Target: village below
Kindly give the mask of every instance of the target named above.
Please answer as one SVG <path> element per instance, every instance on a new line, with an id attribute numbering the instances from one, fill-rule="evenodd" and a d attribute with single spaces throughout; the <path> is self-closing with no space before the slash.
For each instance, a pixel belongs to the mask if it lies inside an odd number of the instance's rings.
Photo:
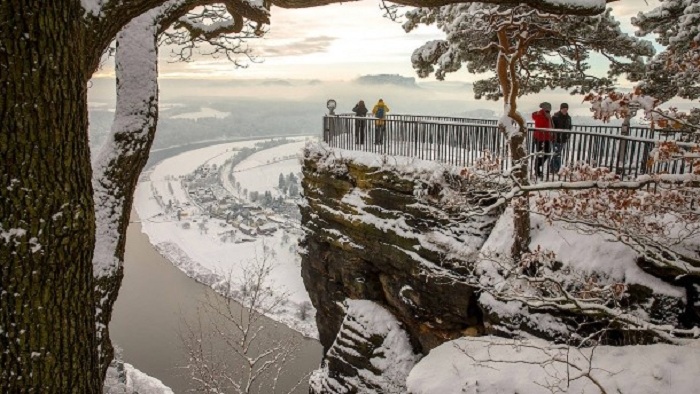
<path id="1" fill-rule="evenodd" d="M 249 190 L 236 181 L 235 165 L 247 158 L 257 151 L 289 143 L 285 138 L 264 143 L 257 143 L 253 149 L 243 148 L 232 152 L 232 156 L 220 166 L 216 164 L 202 164 L 191 173 L 177 178 L 167 178 L 167 194 L 161 194 L 155 185 L 159 184 L 151 181 L 149 171 L 143 174 L 140 182 L 151 182 L 153 196 L 165 211 L 165 220 L 177 220 L 185 230 L 191 227 L 207 235 L 213 225 L 213 232 L 224 242 L 253 242 L 257 236 L 271 236 L 279 229 L 300 235 L 300 215 L 297 207 L 300 197 L 300 173 L 279 174 L 279 183 L 274 189 L 261 192 L 257 190 Z M 298 156 L 291 154 L 259 165 L 264 166 L 290 160 L 298 160 Z M 175 193 L 173 182 L 186 193 L 187 198 Z M 160 220 L 159 215 L 147 220 Z M 289 235 L 284 241 L 289 243 Z"/>

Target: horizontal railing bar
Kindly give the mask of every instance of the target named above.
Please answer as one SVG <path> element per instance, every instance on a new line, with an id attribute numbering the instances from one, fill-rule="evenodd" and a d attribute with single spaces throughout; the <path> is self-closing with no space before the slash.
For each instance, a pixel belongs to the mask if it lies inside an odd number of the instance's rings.
<path id="1" fill-rule="evenodd" d="M 529 133 L 535 130 L 566 134 L 586 134 L 598 136 L 604 136 L 608 138 L 618 139 L 623 139 L 633 141 L 657 143 L 659 140 L 654 139 L 630 136 L 626 136 L 617 134 L 606 134 L 593 131 L 544 128 L 537 128 L 530 126 L 527 127 Z M 490 127 L 498 129 L 498 126 L 489 124 L 469 123 L 442 121 L 408 120 L 403 120 L 384 118 L 386 122 L 398 122 L 410 124 L 430 124 L 443 125 L 460 126 L 483 127 Z M 342 116 L 343 119 L 347 119 L 370 120 L 375 121 L 380 118 L 372 116 L 363 117 L 344 115 L 335 115 L 338 116 Z M 689 146 L 695 146 L 691 143 L 678 142 L 679 147 L 682 144 Z M 325 115 L 324 117 L 334 117 Z M 598 126 L 589 126 L 593 128 Z"/>
<path id="2" fill-rule="evenodd" d="M 358 150 L 387 155 L 413 157 L 425 160 L 438 161 L 458 166 L 470 166 L 485 157 L 487 150 L 500 161 L 501 171 L 512 167 L 509 153 L 510 149 L 507 139 L 495 123 L 484 123 L 477 119 L 461 118 L 470 122 L 456 122 L 444 117 L 437 120 L 428 116 L 395 115 L 381 119 L 374 117 L 358 117 L 353 114 L 323 116 L 323 140 L 332 147 L 351 150 Z M 666 171 L 677 175 L 693 171 L 688 162 L 681 159 L 660 163 L 650 162 L 652 151 L 662 140 L 630 135 L 621 135 L 619 129 L 614 133 L 601 132 L 600 128 L 593 126 L 573 130 L 528 128 L 524 146 L 530 154 L 528 160 L 528 176 L 535 182 L 539 179 L 566 179 L 566 174 L 559 171 L 562 167 L 568 167 L 580 162 L 599 167 L 606 167 L 622 178 L 634 177 L 651 172 Z M 535 129 L 553 134 L 551 141 L 535 141 L 534 136 Z M 677 142 L 680 147 L 696 147 L 693 143 Z M 557 142 L 556 136 L 567 135 L 566 141 Z"/>

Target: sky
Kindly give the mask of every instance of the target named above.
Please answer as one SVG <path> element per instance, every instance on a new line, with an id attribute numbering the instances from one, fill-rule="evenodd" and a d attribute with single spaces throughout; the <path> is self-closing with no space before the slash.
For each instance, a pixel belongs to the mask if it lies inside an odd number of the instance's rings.
<path id="1" fill-rule="evenodd" d="M 410 59 L 412 52 L 426 41 L 444 38 L 444 34 L 433 26 L 422 26 L 409 34 L 405 33 L 400 24 L 384 17 L 377 0 L 364 0 L 321 7 L 290 10 L 274 7 L 271 12 L 271 24 L 267 35 L 250 43 L 263 62 L 252 64 L 247 69 L 235 69 L 231 63 L 221 59 L 201 58 L 189 63 L 180 63 L 169 61 L 170 51 L 166 48 L 161 49 L 160 77 L 165 78 L 241 79 L 277 78 L 282 79 L 311 79 L 348 81 L 367 74 L 399 74 L 405 76 L 416 76 L 411 66 Z M 640 11 L 650 9 L 658 4 L 658 0 L 621 0 L 610 5 L 625 31 L 633 32 L 629 19 Z M 463 70 L 447 75 L 447 80 L 471 82 L 479 78 Z M 113 76 L 113 68 L 109 64 L 95 76 Z"/>

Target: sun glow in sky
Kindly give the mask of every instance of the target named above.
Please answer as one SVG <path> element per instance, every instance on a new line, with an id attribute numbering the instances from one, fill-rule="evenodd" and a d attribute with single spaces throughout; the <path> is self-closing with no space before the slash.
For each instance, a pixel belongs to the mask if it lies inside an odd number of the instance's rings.
<path id="1" fill-rule="evenodd" d="M 424 27 L 411 34 L 406 34 L 400 24 L 383 17 L 377 1 L 364 1 L 330 5 L 324 7 L 290 10 L 274 7 L 271 13 L 271 24 L 268 32 L 262 39 L 251 41 L 251 46 L 263 61 L 244 70 L 236 70 L 226 61 L 205 58 L 188 64 L 170 64 L 161 66 L 161 74 L 166 77 L 180 76 L 213 78 L 220 77 L 349 80 L 365 74 L 387 73 L 407 75 L 413 74 L 410 62 L 411 52 L 427 40 L 439 38 L 441 33 L 434 27 Z"/>
<path id="2" fill-rule="evenodd" d="M 271 23 L 268 33 L 263 38 L 251 40 L 250 44 L 262 62 L 249 65 L 247 69 L 237 69 L 227 60 L 201 56 L 191 63 L 171 62 L 169 48 L 161 48 L 160 78 L 245 79 L 271 78 L 288 79 L 352 80 L 361 75 L 386 73 L 407 76 L 416 76 L 411 66 L 410 59 L 412 52 L 426 41 L 444 38 L 444 34 L 433 26 L 420 28 L 408 34 L 402 29 L 401 24 L 384 17 L 378 1 L 367 0 L 320 7 L 290 10 L 274 7 L 271 12 Z M 621 0 L 611 4 L 623 30 L 633 33 L 629 18 L 642 10 L 650 9 L 658 4 L 657 0 Z M 447 75 L 447 80 L 471 82 L 480 78 L 462 70 Z M 113 69 L 109 64 L 95 76 L 113 76 Z"/>

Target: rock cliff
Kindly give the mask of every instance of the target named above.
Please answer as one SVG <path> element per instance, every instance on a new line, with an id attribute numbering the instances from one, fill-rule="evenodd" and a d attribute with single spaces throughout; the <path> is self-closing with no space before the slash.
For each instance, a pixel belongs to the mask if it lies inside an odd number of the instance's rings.
<path id="1" fill-rule="evenodd" d="M 305 148 L 303 160 L 303 189 L 305 203 L 301 206 L 302 220 L 306 235 L 303 241 L 302 274 L 306 288 L 316 309 L 320 339 L 325 351 L 324 365 L 311 390 L 320 393 L 386 392 L 387 388 L 376 387 L 376 378 L 382 371 L 372 367 L 391 346 L 385 330 L 364 324 L 365 331 L 357 330 L 358 320 L 348 312 L 348 300 L 368 300 L 390 313 L 405 332 L 414 354 L 419 357 L 442 344 L 460 337 L 489 334 L 512 338 L 524 333 L 558 343 L 585 341 L 586 336 L 601 330 L 608 332 L 605 343 L 622 344 L 665 342 L 663 337 L 638 333 L 638 329 L 605 320 L 604 313 L 595 314 L 565 306 L 560 308 L 523 302 L 529 294 L 518 294 L 526 281 L 507 274 L 507 256 L 512 237 L 512 217 L 502 209 L 473 211 L 475 200 L 485 207 L 493 203 L 457 169 L 436 163 L 404 158 L 328 149 L 318 144 Z M 621 292 L 612 296 L 615 305 L 600 305 L 600 311 L 615 310 L 631 319 L 642 318 L 654 324 L 679 326 L 687 306 L 686 291 L 650 275 L 637 266 L 638 260 L 626 247 L 591 234 L 585 239 L 574 231 L 545 224 L 535 217 L 533 224 L 531 250 L 538 250 L 544 244 L 548 249 L 537 268 L 571 292 L 594 291 Z M 472 212 L 467 212 L 450 197 L 454 193 L 470 200 Z"/>

